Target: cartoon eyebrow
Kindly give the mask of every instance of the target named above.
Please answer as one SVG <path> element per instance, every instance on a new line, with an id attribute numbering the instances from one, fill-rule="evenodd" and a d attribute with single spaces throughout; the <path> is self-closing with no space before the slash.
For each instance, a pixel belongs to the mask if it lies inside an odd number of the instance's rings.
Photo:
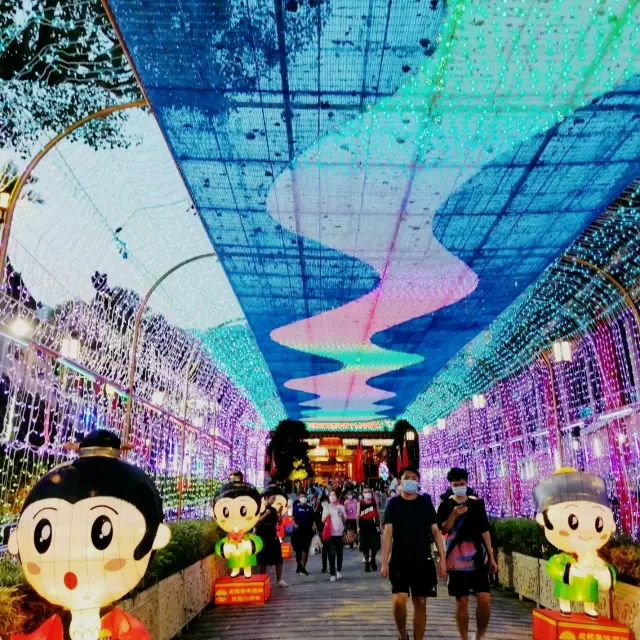
<path id="1" fill-rule="evenodd" d="M 93 507 L 89 510 L 93 510 L 99 508 L 104 508 L 108 509 L 112 511 L 117 515 L 118 515 L 118 512 L 114 509 L 111 507 L 107 505 L 97 505 Z"/>
<path id="2" fill-rule="evenodd" d="M 57 511 L 57 509 L 53 507 L 44 507 L 44 508 L 38 511 L 33 517 L 34 520 L 40 513 L 41 513 L 46 510 L 50 510 Z"/>
<path id="3" fill-rule="evenodd" d="M 566 504 L 564 508 L 565 510 L 569 508 L 569 507 L 578 508 L 578 505 L 574 504 Z"/>

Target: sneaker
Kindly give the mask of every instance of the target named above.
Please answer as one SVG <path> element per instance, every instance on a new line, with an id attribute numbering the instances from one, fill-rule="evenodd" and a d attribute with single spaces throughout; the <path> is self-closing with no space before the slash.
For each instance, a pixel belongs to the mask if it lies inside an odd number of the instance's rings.
<path id="1" fill-rule="evenodd" d="M 369 573 L 370 571 L 371 573 L 371 569 L 370 564 L 366 563 L 368 564 L 365 564 L 365 572 Z"/>
<path id="2" fill-rule="evenodd" d="M 327 568 L 325 567 L 323 568 L 322 568 L 321 572 L 326 574 L 327 572 Z"/>
<path id="3" fill-rule="evenodd" d="M 282 579 L 277 582 L 277 586 L 282 587 L 284 588 L 290 586 Z"/>
<path id="4" fill-rule="evenodd" d="M 370 567 L 373 572 L 376 572 L 377 570 L 377 564 L 375 560 L 372 560 L 370 564 Z"/>
<path id="5" fill-rule="evenodd" d="M 301 570 L 299 566 L 296 570 L 296 574 L 300 574 L 301 572 Z"/>
<path id="6" fill-rule="evenodd" d="M 342 575 L 340 571 L 338 571 L 336 575 L 337 575 L 337 580 L 341 580 L 342 579 Z"/>
<path id="7" fill-rule="evenodd" d="M 307 568 L 301 568 L 298 573 L 301 575 L 308 576 L 309 574 L 306 569 Z"/>
<path id="8" fill-rule="evenodd" d="M 336 581 L 336 576 L 331 576 L 330 578 L 330 582 L 333 583 L 337 582 Z"/>

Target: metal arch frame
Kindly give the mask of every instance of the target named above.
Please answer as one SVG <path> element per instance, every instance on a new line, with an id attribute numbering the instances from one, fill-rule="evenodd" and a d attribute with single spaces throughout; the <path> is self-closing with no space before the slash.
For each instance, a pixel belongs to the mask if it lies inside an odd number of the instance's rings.
<path id="1" fill-rule="evenodd" d="M 133 397 L 137 359 L 137 354 L 141 323 L 142 317 L 147 307 L 148 302 L 152 295 L 167 277 L 186 265 L 205 258 L 215 258 L 216 254 L 212 252 L 194 256 L 183 261 L 175 265 L 158 278 L 149 290 L 141 302 L 134 321 L 132 342 L 130 354 L 127 391 L 127 397 L 123 433 L 123 444 L 129 444 L 130 433 L 131 429 L 131 419 L 133 404 Z M 190 370 L 191 357 L 187 366 L 187 376 Z"/>
<path id="2" fill-rule="evenodd" d="M 0 287 L 4 282 L 8 246 L 15 209 L 23 188 L 36 167 L 41 161 L 57 144 L 83 125 L 96 119 L 104 118 L 114 113 L 129 109 L 149 106 L 146 98 L 136 101 L 107 107 L 86 116 L 75 122 L 46 143 L 42 149 L 32 158 L 11 191 L 10 199 L 4 214 L 4 221 L 0 243 Z"/>
<path id="3" fill-rule="evenodd" d="M 559 260 L 572 263 L 583 266 L 595 272 L 613 285 L 623 298 L 633 315 L 640 332 L 640 312 L 635 302 L 625 287 L 615 278 L 605 270 L 579 257 L 565 254 Z"/>

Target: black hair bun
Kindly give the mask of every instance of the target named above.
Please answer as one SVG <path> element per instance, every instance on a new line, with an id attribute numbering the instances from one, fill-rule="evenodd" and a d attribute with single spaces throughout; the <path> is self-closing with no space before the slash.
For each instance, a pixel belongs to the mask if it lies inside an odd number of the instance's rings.
<path id="1" fill-rule="evenodd" d="M 120 450 L 121 448 L 121 441 L 118 435 L 103 429 L 99 429 L 91 432 L 82 439 L 79 444 L 79 449 L 94 448 L 110 448 Z"/>

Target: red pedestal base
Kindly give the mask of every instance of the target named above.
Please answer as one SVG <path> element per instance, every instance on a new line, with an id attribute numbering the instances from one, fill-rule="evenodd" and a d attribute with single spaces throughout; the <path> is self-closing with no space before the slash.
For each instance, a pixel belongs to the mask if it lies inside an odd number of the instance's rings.
<path id="1" fill-rule="evenodd" d="M 256 574 L 251 576 L 251 578 L 245 578 L 242 574 L 238 577 L 234 578 L 227 577 L 216 580 L 214 584 L 214 604 L 219 605 L 252 604 L 265 604 L 269 598 L 271 591 L 271 584 L 270 577 L 265 574 Z"/>
<path id="2" fill-rule="evenodd" d="M 556 611 L 536 609 L 533 613 L 533 640 L 631 640 L 630 630 L 620 623 L 603 617 L 593 620 L 582 614 L 572 614 L 569 618 Z"/>
<path id="3" fill-rule="evenodd" d="M 282 555 L 283 559 L 290 559 L 292 556 L 292 547 L 291 543 L 287 542 L 283 542 L 282 544 L 281 542 L 281 547 Z"/>

